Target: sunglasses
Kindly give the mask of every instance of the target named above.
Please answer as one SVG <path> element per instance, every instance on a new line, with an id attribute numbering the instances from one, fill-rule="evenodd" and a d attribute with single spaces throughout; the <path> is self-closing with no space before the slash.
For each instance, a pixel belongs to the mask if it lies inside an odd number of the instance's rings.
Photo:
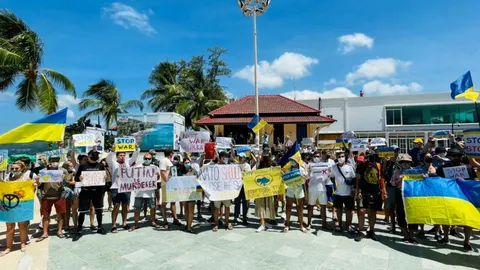
<path id="1" fill-rule="evenodd" d="M 13 166 L 12 171 L 19 171 L 22 169 L 14 167 Z"/>
<path id="2" fill-rule="evenodd" d="M 318 155 L 313 156 L 316 158 L 320 158 L 322 156 Z"/>
<path id="3" fill-rule="evenodd" d="M 146 158 L 143 160 L 152 160 L 152 158 Z"/>

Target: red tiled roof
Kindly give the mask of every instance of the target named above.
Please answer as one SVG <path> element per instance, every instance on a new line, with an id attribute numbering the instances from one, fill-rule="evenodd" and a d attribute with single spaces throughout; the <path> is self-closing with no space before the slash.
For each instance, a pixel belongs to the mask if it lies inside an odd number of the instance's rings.
<path id="1" fill-rule="evenodd" d="M 303 104 L 280 95 L 259 95 L 259 112 L 261 117 L 263 113 L 264 114 L 273 113 L 316 113 L 320 113 L 320 111 L 316 109 Z M 240 99 L 228 104 L 209 113 L 210 116 L 225 115 L 233 115 L 244 114 L 255 115 L 255 96 L 251 95 L 252 96 L 246 96 Z"/>
<path id="2" fill-rule="evenodd" d="M 290 123 L 332 123 L 336 121 L 331 118 L 320 116 L 267 116 L 261 118 L 270 124 L 281 123 L 279 124 Z M 213 118 L 207 117 L 197 121 L 196 122 L 197 125 L 211 125 L 234 124 L 247 124 L 251 121 L 252 117 L 225 117 Z"/>

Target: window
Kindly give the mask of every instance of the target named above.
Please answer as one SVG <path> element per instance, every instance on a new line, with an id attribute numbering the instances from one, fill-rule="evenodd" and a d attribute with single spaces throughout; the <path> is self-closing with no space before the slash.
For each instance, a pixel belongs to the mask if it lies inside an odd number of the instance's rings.
<path id="1" fill-rule="evenodd" d="M 475 104 L 443 104 L 439 105 L 428 105 L 414 106 L 392 107 L 386 107 L 386 125 L 419 125 L 442 124 L 454 124 L 458 123 L 462 124 L 471 123 L 478 123 L 478 118 L 475 111 Z"/>
<path id="2" fill-rule="evenodd" d="M 333 118 L 333 115 L 326 115 L 326 117 L 331 118 Z"/>
<path id="3" fill-rule="evenodd" d="M 387 125 L 402 125 L 401 119 L 402 121 L 402 108 L 400 107 L 392 107 L 386 109 L 386 113 Z"/>

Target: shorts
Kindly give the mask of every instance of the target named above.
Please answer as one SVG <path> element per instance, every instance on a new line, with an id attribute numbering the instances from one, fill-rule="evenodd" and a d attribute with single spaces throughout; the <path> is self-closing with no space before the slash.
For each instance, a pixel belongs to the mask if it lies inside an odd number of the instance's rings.
<path id="1" fill-rule="evenodd" d="M 111 191 L 112 201 L 113 205 L 130 204 L 130 202 L 131 192 L 122 193 L 118 193 L 118 189 L 111 189 Z"/>
<path id="2" fill-rule="evenodd" d="M 140 211 L 144 208 L 145 202 L 148 209 L 152 209 L 154 207 L 153 198 L 146 198 L 136 197 L 134 201 L 134 210 L 136 211 Z"/>
<path id="3" fill-rule="evenodd" d="M 103 204 L 105 191 L 105 187 L 99 187 L 94 189 L 90 188 L 88 189 L 82 188 L 82 189 L 79 196 L 79 203 L 78 212 L 82 213 L 83 212 L 88 212 L 90 211 L 90 207 L 92 204 L 94 208 L 98 210 L 99 209 L 103 209 Z"/>
<path id="4" fill-rule="evenodd" d="M 355 206 L 354 203 L 354 198 L 350 196 L 344 196 L 336 195 L 334 199 L 333 206 L 338 209 L 342 209 L 344 208 L 349 210 L 353 210 Z"/>
<path id="5" fill-rule="evenodd" d="M 66 201 L 63 197 L 59 199 L 45 199 L 41 200 L 41 215 L 44 217 L 50 217 L 51 213 L 52 207 L 55 206 L 56 214 L 58 215 L 66 213 Z"/>
<path id="6" fill-rule="evenodd" d="M 383 207 L 383 202 L 381 193 L 377 194 L 362 193 L 362 202 L 363 206 L 358 208 L 363 209 L 369 209 L 377 211 L 381 211 L 383 210 L 382 205 Z"/>
<path id="7" fill-rule="evenodd" d="M 105 187 L 105 191 L 107 192 L 111 192 L 111 190 L 112 182 L 106 182 Z"/>
<path id="8" fill-rule="evenodd" d="M 225 200 L 221 201 L 214 201 L 214 207 L 217 208 L 221 208 L 222 205 L 228 208 L 232 205 L 232 201 L 230 200 Z"/>
<path id="9" fill-rule="evenodd" d="M 288 188 L 287 188 L 286 192 L 286 196 L 289 198 L 299 199 L 303 199 L 305 196 L 303 188 L 303 185 L 297 185 L 299 186 Z"/>
<path id="10" fill-rule="evenodd" d="M 324 191 L 315 191 L 311 190 L 313 191 L 309 191 L 308 201 L 308 205 L 312 206 L 316 205 L 316 201 L 318 200 L 320 204 L 320 205 L 325 206 L 328 204 L 327 193 Z"/>
<path id="11" fill-rule="evenodd" d="M 396 187 L 387 187 L 387 193 L 388 197 L 385 203 L 386 207 L 386 208 L 390 208 L 392 205 L 396 203 Z"/>

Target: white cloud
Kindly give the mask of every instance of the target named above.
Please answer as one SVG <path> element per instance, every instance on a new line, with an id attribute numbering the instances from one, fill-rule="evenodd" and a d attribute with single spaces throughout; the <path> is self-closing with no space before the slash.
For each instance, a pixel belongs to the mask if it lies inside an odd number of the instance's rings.
<path id="1" fill-rule="evenodd" d="M 345 54 L 353 51 L 357 48 L 360 47 L 366 47 L 370 49 L 372 48 L 374 43 L 374 39 L 362 33 L 355 33 L 353 34 L 345 35 L 338 37 L 339 45 L 339 46 L 338 50 L 343 52 Z"/>
<path id="2" fill-rule="evenodd" d="M 421 91 L 423 88 L 423 86 L 415 82 L 413 82 L 407 85 L 393 84 L 383 83 L 377 80 L 375 80 L 365 84 L 362 89 L 365 94 L 377 95 L 385 95 L 404 94 Z"/>
<path id="3" fill-rule="evenodd" d="M 337 84 L 337 82 L 335 78 L 330 78 L 326 83 L 325 81 L 324 86 L 332 85 L 333 84 Z"/>
<path id="4" fill-rule="evenodd" d="M 399 69 L 405 69 L 409 67 L 412 63 L 408 61 L 402 61 L 391 58 L 380 58 L 378 59 L 371 59 L 366 61 L 357 67 L 355 71 L 347 74 L 346 80 L 348 84 L 352 84 L 358 79 L 364 78 L 368 79 L 379 78 L 385 78 L 390 77 L 396 74 Z"/>
<path id="5" fill-rule="evenodd" d="M 81 100 L 72 96 L 73 95 L 64 94 L 60 94 L 62 95 L 58 95 L 57 101 L 59 109 L 61 109 L 65 107 L 68 107 L 67 117 L 72 118 L 76 117 L 75 116 L 75 113 L 73 112 L 72 107 L 77 105 Z"/>
<path id="6" fill-rule="evenodd" d="M 11 92 L 0 92 L 0 102 L 3 101 L 8 101 L 14 98 L 15 96 L 15 94 Z"/>
<path id="7" fill-rule="evenodd" d="M 109 18 L 113 20 L 114 23 L 123 27 L 126 29 L 135 28 L 141 32 L 148 35 L 156 33 L 156 31 L 150 24 L 148 15 L 152 15 L 153 11 L 149 9 L 146 13 L 139 12 L 134 8 L 130 6 L 117 2 L 111 4 L 111 6 L 107 8 L 103 8 L 105 14 L 109 16 Z"/>
<path id="8" fill-rule="evenodd" d="M 258 85 L 262 88 L 274 88 L 282 86 L 287 79 L 299 79 L 309 75 L 311 66 L 318 63 L 317 59 L 305 56 L 297 53 L 286 52 L 271 63 L 267 61 L 260 61 L 257 66 L 258 70 Z M 247 80 L 253 84 L 254 82 L 254 68 L 253 65 L 247 66 L 234 74 L 235 77 Z"/>
<path id="9" fill-rule="evenodd" d="M 347 88 L 343 87 L 338 87 L 331 90 L 325 90 L 322 92 L 318 92 L 310 90 L 292 91 L 284 93 L 281 94 L 281 95 L 291 99 L 301 100 L 318 99 L 319 97 L 324 98 L 334 98 L 351 97 L 355 97 L 358 95 L 355 95 L 352 91 Z"/>

